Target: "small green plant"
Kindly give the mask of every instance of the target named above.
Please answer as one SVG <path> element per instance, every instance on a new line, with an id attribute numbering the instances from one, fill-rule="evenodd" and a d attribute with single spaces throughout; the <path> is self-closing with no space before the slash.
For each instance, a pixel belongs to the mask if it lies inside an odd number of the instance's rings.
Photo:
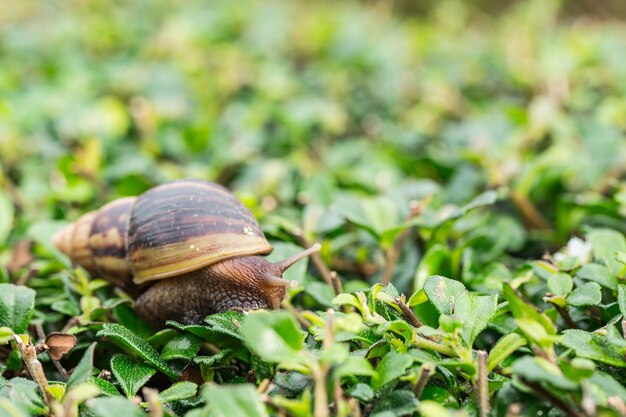
<path id="1" fill-rule="evenodd" d="M 493 17 L 466 1 L 440 1 L 423 15 L 407 17 L 384 3 L 244 2 L 165 1 L 109 2 L 86 0 L 68 5 L 20 0 L 0 16 L 0 366 L 0 416 L 110 417 L 131 416 L 286 416 L 295 417 L 486 416 L 626 417 L 626 182 L 625 23 L 592 19 L 569 22 L 556 1 L 520 0 Z M 64 225 L 114 199 L 142 193 L 154 185 L 187 176 L 223 183 L 251 210 L 275 251 L 268 258 L 274 262 L 320 241 L 320 253 L 286 271 L 284 278 L 295 281 L 279 311 L 228 312 L 209 316 L 194 326 L 173 321 L 156 330 L 134 313 L 134 295 L 70 263 L 51 243 L 52 235 Z"/>

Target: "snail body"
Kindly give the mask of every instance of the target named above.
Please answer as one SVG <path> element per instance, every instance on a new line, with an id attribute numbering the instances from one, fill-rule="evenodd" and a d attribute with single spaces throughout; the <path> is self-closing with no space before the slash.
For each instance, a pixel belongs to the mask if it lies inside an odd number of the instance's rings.
<path id="1" fill-rule="evenodd" d="M 282 273 L 294 263 L 320 249 L 318 244 L 278 263 L 271 263 L 262 256 L 270 253 L 272 249 L 252 214 L 238 199 L 222 186 L 202 180 L 186 179 L 157 186 L 136 197 L 125 197 L 107 204 L 98 210 L 86 214 L 57 233 L 52 242 L 74 262 L 82 266 L 94 276 L 100 276 L 118 286 L 139 294 L 135 306 L 139 316 L 156 325 L 162 325 L 167 319 L 186 323 L 200 323 L 208 314 L 230 310 L 247 310 L 263 308 L 279 308 L 290 282 L 282 279 Z"/>

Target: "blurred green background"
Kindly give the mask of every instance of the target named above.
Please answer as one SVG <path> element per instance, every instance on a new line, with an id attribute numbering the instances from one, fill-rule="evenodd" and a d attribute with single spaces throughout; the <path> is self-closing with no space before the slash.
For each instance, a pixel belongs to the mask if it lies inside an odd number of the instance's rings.
<path id="1" fill-rule="evenodd" d="M 405 230 L 411 201 L 419 205 L 418 231 L 412 231 L 394 273 L 394 283 L 406 291 L 420 284 L 418 262 L 425 254 L 440 260 L 437 272 L 489 290 L 488 276 L 496 271 L 500 281 L 518 260 L 556 249 L 590 225 L 608 226 L 626 233 L 626 188 L 622 182 L 626 168 L 626 24 L 614 18 L 624 12 L 623 2 L 524 0 L 505 5 L 492 2 L 338 2 L 118 1 L 84 0 L 42 2 L 25 0 L 5 5 L 0 24 L 0 265 L 12 263 L 14 244 L 27 237 L 44 237 L 32 228 L 47 220 L 71 220 L 115 197 L 138 194 L 156 184 L 182 177 L 199 177 L 226 184 L 253 210 L 270 239 L 296 242 L 293 235 L 303 228 L 305 239 L 324 242 L 323 259 L 346 279 L 378 281 L 395 239 Z M 500 197 L 494 206 L 448 223 L 462 207 L 490 189 Z M 491 199 L 483 194 L 477 204 Z"/>

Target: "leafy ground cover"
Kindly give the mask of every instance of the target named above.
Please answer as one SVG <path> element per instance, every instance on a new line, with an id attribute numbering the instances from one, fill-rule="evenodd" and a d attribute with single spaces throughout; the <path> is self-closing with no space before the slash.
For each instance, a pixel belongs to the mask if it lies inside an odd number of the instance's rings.
<path id="1" fill-rule="evenodd" d="M 493 18 L 461 2 L 445 1 L 423 17 L 402 17 L 384 2 L 365 5 L 270 2 L 251 3 L 138 1 L 117 3 L 89 0 L 62 2 L 15 1 L 0 18 L 0 384 L 0 415 L 111 416 L 426 416 L 625 416 L 626 222 L 626 139 L 626 24 L 617 21 L 561 20 L 558 1 L 519 2 Z M 157 332 L 135 316 L 131 297 L 96 276 L 90 277 L 51 246 L 52 231 L 116 197 L 139 194 L 155 184 L 182 177 L 199 177 L 226 184 L 254 213 L 280 258 L 312 242 L 323 243 L 321 255 L 290 270 L 285 278 L 296 280 L 280 312 L 217 313 L 198 326 L 172 322 Z"/>

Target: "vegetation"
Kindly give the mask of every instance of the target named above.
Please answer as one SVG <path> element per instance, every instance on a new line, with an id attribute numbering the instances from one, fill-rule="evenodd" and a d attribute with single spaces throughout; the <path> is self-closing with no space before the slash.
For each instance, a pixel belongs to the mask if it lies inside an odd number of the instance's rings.
<path id="1" fill-rule="evenodd" d="M 626 238 L 626 115 L 626 24 L 618 21 L 562 20 L 558 1 L 523 1 L 492 18 L 459 1 L 444 1 L 422 17 L 399 17 L 387 3 L 259 2 L 145 1 L 125 2 L 20 0 L 0 16 L 0 368 L 0 415 L 13 416 L 292 416 L 626 416 Z M 320 256 L 291 269 L 285 277 L 298 281 L 280 311 L 216 314 L 193 326 L 173 322 L 156 332 L 134 314 L 131 296 L 74 266 L 50 244 L 52 232 L 116 197 L 139 194 L 155 184 L 182 177 L 204 178 L 225 184 L 252 210 L 275 249 L 271 256 L 277 259 L 315 241 L 323 245 Z"/>

